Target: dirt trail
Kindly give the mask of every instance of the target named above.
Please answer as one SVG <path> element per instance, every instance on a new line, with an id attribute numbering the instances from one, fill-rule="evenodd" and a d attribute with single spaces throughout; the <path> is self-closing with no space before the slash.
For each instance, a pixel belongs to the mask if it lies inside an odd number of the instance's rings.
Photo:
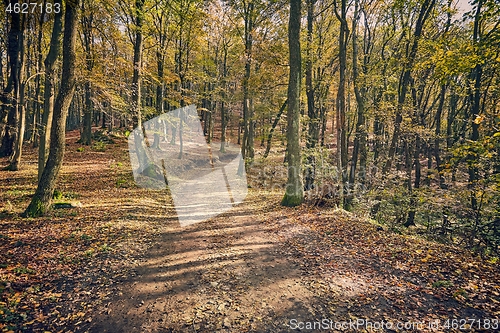
<path id="1" fill-rule="evenodd" d="M 312 301 L 315 296 L 305 285 L 300 268 L 283 253 L 282 245 L 276 232 L 278 222 L 270 223 L 271 215 L 249 213 L 245 204 L 234 211 L 206 222 L 182 228 L 176 222 L 169 225 L 156 245 L 145 255 L 145 259 L 134 270 L 136 274 L 119 286 L 119 293 L 104 307 L 88 329 L 92 332 L 202 332 L 289 331 L 289 319 L 308 320 L 314 319 L 314 310 L 310 305 L 318 302 Z"/>
<path id="2" fill-rule="evenodd" d="M 494 307 L 490 283 L 495 280 L 494 267 L 484 266 L 480 277 L 475 278 L 476 292 L 473 303 L 468 301 L 459 302 L 453 288 L 438 288 L 431 282 L 442 278 L 450 264 L 447 257 L 454 254 L 444 247 L 422 241 L 405 239 L 390 233 L 376 231 L 375 227 L 344 212 L 333 210 L 310 209 L 305 206 L 290 209 L 277 206 L 280 198 L 276 195 L 262 195 L 252 191 L 251 198 L 230 212 L 205 222 L 182 228 L 173 218 L 169 219 L 155 245 L 144 255 L 142 260 L 116 288 L 114 295 L 99 309 L 94 310 L 91 322 L 80 326 L 79 332 L 282 332 L 300 331 L 292 321 L 307 323 L 329 320 L 336 322 L 356 321 L 361 318 L 370 321 L 427 325 L 432 322 L 440 322 L 443 326 L 449 318 L 495 318 Z M 446 255 L 428 268 L 420 267 L 418 271 L 408 271 L 403 265 L 405 253 L 418 253 L 427 246 L 429 251 L 445 251 Z M 336 329 L 330 326 L 328 332 L 359 331 L 367 328 L 349 329 Z M 413 329 L 382 329 L 383 332 L 413 332 Z M 429 331 L 426 326 L 416 331 Z M 426 264 L 429 258 L 418 259 Z"/>

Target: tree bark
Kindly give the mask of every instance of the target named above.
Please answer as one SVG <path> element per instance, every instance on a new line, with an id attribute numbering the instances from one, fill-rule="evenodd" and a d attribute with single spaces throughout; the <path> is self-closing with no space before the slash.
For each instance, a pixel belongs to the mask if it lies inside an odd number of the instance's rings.
<path id="1" fill-rule="evenodd" d="M 252 53 L 253 37 L 252 39 L 253 28 L 254 4 L 250 2 L 244 9 L 244 20 L 245 58 L 245 70 L 242 84 L 243 94 L 243 121 L 242 128 L 243 132 L 241 146 L 242 160 L 239 166 L 238 173 L 240 176 L 243 172 L 243 168 L 247 168 L 247 158 L 253 159 L 253 147 L 250 147 L 249 142 L 254 140 L 249 140 L 250 134 L 250 129 L 253 125 L 253 122 L 251 112 L 249 83 L 251 75 Z"/>
<path id="2" fill-rule="evenodd" d="M 10 13 L 11 19 L 10 29 L 8 33 L 7 50 L 7 56 L 9 60 L 8 67 L 9 74 L 7 84 L 1 96 L 0 127 L 0 157 L 11 156 L 14 150 L 14 146 L 16 138 L 17 126 L 16 120 L 17 108 L 17 95 L 20 82 L 18 77 L 19 57 L 19 52 L 20 48 L 19 39 L 21 32 L 21 15 L 14 11 Z M 17 1 L 11 0 L 9 4 L 14 5 Z"/>
<path id="3" fill-rule="evenodd" d="M 305 75 L 306 77 L 306 86 L 307 108 L 309 125 L 308 127 L 307 148 L 314 149 L 319 139 L 319 121 L 317 111 L 315 105 L 315 88 L 313 84 L 313 64 L 312 53 L 313 31 L 314 7 L 316 0 L 306 0 L 307 10 L 307 26 L 306 65 Z M 305 167 L 305 190 L 309 190 L 313 188 L 315 179 L 315 172 L 316 166 L 314 154 L 310 153 L 307 157 L 307 164 Z"/>
<path id="4" fill-rule="evenodd" d="M 39 97 L 41 94 L 41 79 L 38 75 L 35 80 L 35 92 L 34 109 L 35 109 L 34 113 L 30 140 L 35 148 L 39 146 L 40 139 L 39 126 L 41 115 L 41 110 L 42 106 L 39 101 Z M 45 19 L 45 13 L 46 12 L 42 11 L 39 21 L 39 27 L 37 41 L 37 60 L 36 71 L 37 73 L 41 71 L 43 67 L 42 39 L 43 37 L 43 23 Z M 43 5 L 45 8 L 46 2 L 45 0 Z"/>
<path id="5" fill-rule="evenodd" d="M 483 70 L 481 63 L 477 63 L 475 67 L 472 70 L 470 76 L 470 81 L 473 85 L 473 89 L 470 89 L 469 97 L 470 101 L 470 105 L 469 120 L 472 124 L 472 130 L 470 134 L 470 139 L 473 141 L 479 141 L 479 123 L 474 120 L 480 115 L 482 74 Z M 469 165 L 468 171 L 469 175 L 468 183 L 471 190 L 471 208 L 478 217 L 478 205 L 475 188 L 478 177 L 478 168 L 475 164 L 478 157 L 472 155 L 468 157 L 473 161 Z M 474 46 L 477 47 L 477 45 L 480 41 L 480 23 L 482 6 L 484 0 L 478 0 L 477 5 L 474 22 L 473 39 Z"/>
<path id="6" fill-rule="evenodd" d="M 301 75 L 301 59 L 300 36 L 301 6 L 301 0 L 290 0 L 289 29 L 288 33 L 289 55 L 290 69 L 288 91 L 287 133 L 288 178 L 285 194 L 281 203 L 284 206 L 297 206 L 303 202 L 303 186 L 301 176 L 300 132 L 299 134 L 300 112 L 300 97 Z"/>
<path id="7" fill-rule="evenodd" d="M 346 120 L 346 76 L 347 52 L 348 34 L 349 34 L 347 22 L 347 0 L 341 0 L 341 4 L 340 13 L 338 12 L 336 0 L 334 1 L 335 13 L 340 22 L 339 45 L 339 84 L 337 96 L 337 122 L 336 126 L 337 134 L 337 166 L 340 180 L 341 190 L 340 192 L 342 205 L 344 209 L 349 209 L 349 202 L 347 198 L 349 194 L 349 188 L 347 171 L 348 163 L 348 146 Z"/>

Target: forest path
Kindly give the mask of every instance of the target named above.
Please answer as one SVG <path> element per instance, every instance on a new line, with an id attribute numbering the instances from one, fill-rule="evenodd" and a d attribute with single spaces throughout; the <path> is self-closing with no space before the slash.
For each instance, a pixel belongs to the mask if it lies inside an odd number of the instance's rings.
<path id="1" fill-rule="evenodd" d="M 283 251 L 278 232 L 279 219 L 270 224 L 272 217 L 269 213 L 259 213 L 252 203 L 244 203 L 231 212 L 202 223 L 180 228 L 177 222 L 168 224 L 156 244 L 149 250 L 144 259 L 133 271 L 135 275 L 126 280 L 119 288 L 120 292 L 100 310 L 101 314 L 93 320 L 93 324 L 88 329 L 92 332 L 201 332 L 289 331 L 287 324 L 292 319 L 313 321 L 316 295 L 307 288 L 298 264 L 289 259 Z"/>
<path id="2" fill-rule="evenodd" d="M 493 319 L 499 316 L 495 309 L 498 302 L 496 265 L 489 265 L 453 248 L 380 230 L 373 225 L 342 210 L 313 208 L 305 205 L 295 208 L 279 207 L 279 193 L 253 191 L 245 202 L 229 212 L 204 222 L 182 228 L 171 218 L 156 242 L 118 288 L 118 292 L 98 310 L 94 310 L 92 323 L 80 327 L 91 332 L 283 332 L 300 331 L 294 323 L 326 321 L 332 323 L 365 321 L 358 329 L 328 327 L 330 332 L 363 330 L 367 322 L 415 325 L 410 329 L 383 329 L 378 331 L 389 332 L 432 331 L 428 325 L 442 325 L 436 331 L 455 331 L 445 326 L 447 320 Z"/>

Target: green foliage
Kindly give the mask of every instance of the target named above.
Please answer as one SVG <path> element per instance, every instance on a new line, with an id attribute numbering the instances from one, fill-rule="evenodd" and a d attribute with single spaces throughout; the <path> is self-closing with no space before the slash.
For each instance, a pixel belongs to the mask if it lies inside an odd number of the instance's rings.
<path id="1" fill-rule="evenodd" d="M 102 252 L 107 253 L 105 252 L 110 252 L 112 249 L 109 245 L 105 243 L 106 244 L 104 244 L 99 247 L 99 251 Z"/>
<path id="2" fill-rule="evenodd" d="M 92 236 L 86 234 L 82 234 L 80 237 L 82 240 L 87 241 L 92 239 Z"/>
<path id="3" fill-rule="evenodd" d="M 61 190 L 55 189 L 53 195 L 53 199 L 58 200 L 62 199 L 63 198 L 63 194 Z"/>
<path id="4" fill-rule="evenodd" d="M 104 142 L 100 141 L 95 141 L 92 146 L 92 149 L 95 151 L 102 152 L 106 151 L 106 144 Z"/>
<path id="5" fill-rule="evenodd" d="M 35 274 L 36 272 L 36 271 L 27 267 L 21 266 L 14 268 L 13 271 L 16 274 Z"/>
<path id="6" fill-rule="evenodd" d="M 437 288 L 444 287 L 442 288 L 452 287 L 454 284 L 452 282 L 445 280 L 441 280 L 434 282 L 432 285 L 433 288 Z"/>

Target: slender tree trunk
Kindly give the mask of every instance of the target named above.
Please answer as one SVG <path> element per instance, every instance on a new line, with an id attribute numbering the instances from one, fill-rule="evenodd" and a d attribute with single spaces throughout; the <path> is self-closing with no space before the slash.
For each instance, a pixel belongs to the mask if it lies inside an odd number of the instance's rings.
<path id="1" fill-rule="evenodd" d="M 93 45 L 94 41 L 93 34 L 93 8 L 85 9 L 86 1 L 82 1 L 82 13 L 84 13 L 82 20 L 82 26 L 86 61 L 85 62 L 88 79 L 84 85 L 84 90 L 85 102 L 83 118 L 83 129 L 80 140 L 83 145 L 91 145 L 92 141 L 92 120 L 93 112 L 92 89 L 92 84 L 90 80 L 94 66 Z"/>
<path id="2" fill-rule="evenodd" d="M 139 166 L 141 170 L 145 170 L 147 162 L 146 159 L 146 154 L 141 154 L 145 151 L 144 147 L 145 143 L 144 141 L 145 135 L 138 135 L 138 132 L 143 133 L 141 109 L 141 92 L 142 74 L 143 32 L 144 14 L 143 9 L 145 0 L 135 0 L 135 36 L 134 45 L 133 68 L 132 91 L 132 115 L 133 127 L 139 129 L 139 131 L 134 131 L 135 135 L 134 139 L 135 149 L 138 155 Z"/>
<path id="3" fill-rule="evenodd" d="M 60 13 L 55 13 L 49 51 L 44 61 L 45 69 L 44 100 L 42 120 L 39 132 L 40 134 L 40 139 L 38 159 L 38 181 L 41 178 L 47 158 L 47 152 L 49 148 L 54 105 L 55 83 L 55 78 L 56 72 L 55 65 L 60 49 L 60 37 L 62 33 L 62 19 L 63 13 L 61 9 Z M 55 3 L 61 4 L 61 0 L 56 0 Z"/>
<path id="4" fill-rule="evenodd" d="M 19 39 L 21 32 L 21 15 L 17 12 L 13 11 L 10 15 L 11 19 L 10 29 L 7 38 L 7 56 L 9 60 L 8 67 L 9 74 L 7 84 L 1 96 L 0 127 L 0 157 L 11 156 L 14 150 L 14 145 L 16 140 L 17 128 L 17 94 L 19 91 L 19 80 L 18 76 L 19 72 L 19 54 L 20 46 Z M 13 0 L 9 0 L 12 6 L 17 2 Z"/>
<path id="5" fill-rule="evenodd" d="M 438 107 L 436 113 L 435 124 L 436 122 L 434 145 L 433 150 L 436 163 L 436 167 L 438 172 L 439 180 L 439 184 L 440 188 L 445 189 L 446 187 L 445 181 L 440 154 L 441 128 L 441 121 L 442 113 L 444 105 L 446 92 L 446 85 L 442 85 L 441 87 Z"/>
<path id="6" fill-rule="evenodd" d="M 40 138 L 39 126 L 41 118 L 41 110 L 42 106 L 39 100 L 41 93 L 41 78 L 38 74 L 35 80 L 35 95 L 36 97 L 34 101 L 34 113 L 30 140 L 35 148 L 39 146 Z M 43 23 L 45 19 L 45 11 L 42 11 L 39 21 L 39 27 L 37 41 L 37 54 L 36 52 L 37 60 L 36 71 L 37 73 L 41 71 L 43 67 L 42 39 L 43 37 Z M 44 0 L 43 6 L 45 7 L 46 3 L 46 0 Z"/>
<path id="7" fill-rule="evenodd" d="M 251 75 L 252 55 L 252 51 L 253 39 L 252 35 L 253 31 L 253 25 L 254 5 L 251 1 L 245 9 L 245 18 L 244 22 L 245 26 L 244 32 L 245 42 L 245 71 L 243 79 L 243 119 L 242 128 L 243 132 L 241 146 L 241 151 L 243 159 L 240 163 L 238 170 L 240 176 L 243 172 L 243 168 L 247 168 L 247 158 L 253 158 L 253 147 L 249 146 L 250 127 L 253 123 L 251 116 L 251 108 L 249 83 Z"/>
<path id="8" fill-rule="evenodd" d="M 358 56 L 357 31 L 357 23 L 359 19 L 359 1 L 355 1 L 354 19 L 352 24 L 353 66 L 352 64 L 353 76 L 353 81 L 355 96 L 357 104 L 357 116 L 356 131 L 349 177 L 349 185 L 353 191 L 354 188 L 356 173 L 356 169 L 358 161 L 358 156 L 360 158 L 361 175 L 363 179 L 366 165 L 366 138 L 364 100 L 365 98 L 365 88 L 360 83 L 358 68 Z M 351 194 L 347 199 L 348 202 L 347 207 L 351 206 L 353 197 Z"/>
<path id="9" fill-rule="evenodd" d="M 285 100 L 285 101 L 280 108 L 280 109 L 272 125 L 267 138 L 267 143 L 266 150 L 263 157 L 266 158 L 268 157 L 270 151 L 272 139 L 273 134 L 278 123 L 287 105 L 288 101 L 289 100 Z"/>
<path id="10" fill-rule="evenodd" d="M 84 85 L 84 93 L 85 99 L 83 117 L 83 128 L 81 136 L 81 143 L 84 145 L 91 145 L 92 141 L 92 132 L 91 130 L 92 126 L 93 104 L 91 94 L 91 83 L 87 81 Z"/>
<path id="11" fill-rule="evenodd" d="M 307 148 L 311 149 L 315 148 L 319 138 L 319 125 L 317 111 L 315 105 L 315 88 L 313 84 L 313 67 L 312 54 L 313 32 L 314 7 L 316 0 L 306 0 L 307 10 L 307 26 L 306 65 L 306 69 L 305 73 L 306 79 L 306 86 L 307 108 L 309 120 L 307 143 Z M 310 153 L 307 157 L 307 164 L 305 167 L 305 178 L 304 176 L 305 184 L 305 190 L 309 190 L 313 188 L 315 179 L 315 172 L 316 166 L 314 154 Z"/>
<path id="12" fill-rule="evenodd" d="M 347 47 L 349 31 L 348 32 L 347 17 L 347 0 L 341 0 L 341 4 L 340 13 L 338 13 L 336 0 L 334 1 L 335 11 L 336 15 L 340 22 L 339 45 L 339 84 L 337 96 L 337 122 L 336 126 L 337 132 L 337 166 L 339 174 L 341 189 L 340 193 L 342 205 L 345 209 L 349 209 L 349 202 L 347 198 L 349 194 L 349 189 L 347 169 L 348 165 L 348 144 L 347 137 L 346 114 L 346 83 Z"/>
<path id="13" fill-rule="evenodd" d="M 25 70 L 25 49 L 26 43 L 24 33 L 27 17 L 25 16 L 22 20 L 22 28 L 19 37 L 19 50 L 18 75 L 17 75 L 19 82 L 16 88 L 15 97 L 17 101 L 16 105 L 17 109 L 17 132 L 15 145 L 13 155 L 8 169 L 15 171 L 19 170 L 21 162 L 22 151 L 24 139 L 26 120 L 25 95 L 25 87 L 26 83 L 24 78 Z"/>
<path id="14" fill-rule="evenodd" d="M 164 86 L 163 80 L 164 78 L 164 57 L 161 50 L 157 50 L 156 54 L 157 58 L 157 73 L 159 82 L 156 88 L 156 110 L 158 115 L 164 114 L 164 102 L 163 104 Z M 155 128 L 154 139 L 152 147 L 156 149 L 160 149 L 160 119 L 155 122 Z"/>
<path id="15" fill-rule="evenodd" d="M 415 225 L 415 218 L 418 199 L 413 189 L 417 189 L 420 188 L 421 176 L 420 154 L 421 146 L 420 142 L 421 142 L 420 136 L 417 133 L 415 140 L 415 149 L 413 159 L 413 163 L 409 162 L 409 177 L 408 177 L 410 201 L 408 216 L 406 221 L 404 225 L 405 227 L 409 227 Z M 413 188 L 412 190 L 411 182 L 412 178 L 411 176 L 412 164 L 415 165 L 415 179 Z"/>
<path id="16" fill-rule="evenodd" d="M 133 121 L 133 127 L 142 128 L 141 105 L 141 82 L 143 43 L 143 34 L 142 30 L 144 21 L 144 14 L 143 9 L 145 0 L 136 0 L 135 5 L 135 38 L 134 45 L 133 68 L 132 93 Z"/>
<path id="17" fill-rule="evenodd" d="M 479 141 L 479 124 L 474 120 L 479 116 L 481 109 L 480 107 L 481 103 L 481 92 L 482 76 L 483 70 L 482 66 L 479 62 L 472 70 L 470 76 L 470 80 L 473 85 L 473 89 L 470 89 L 469 100 L 470 98 L 470 104 L 469 121 L 471 121 L 472 130 L 469 138 L 473 141 Z M 471 206 L 478 219 L 479 213 L 478 201 L 476 195 L 476 183 L 478 179 L 478 168 L 475 164 L 477 163 L 477 156 L 468 156 L 471 160 L 468 171 L 469 175 L 469 187 L 471 190 Z M 482 6 L 484 0 L 478 0 L 476 10 L 474 23 L 473 42 L 476 47 L 480 40 L 480 23 Z"/>
<path id="18" fill-rule="evenodd" d="M 51 139 L 50 150 L 46 165 L 43 172 L 36 191 L 28 207 L 24 213 L 23 216 L 35 217 L 45 214 L 49 209 L 54 191 L 59 171 L 62 165 L 65 147 L 65 133 L 66 119 L 68 112 L 75 90 L 76 75 L 75 74 L 76 54 L 75 50 L 78 16 L 78 4 L 79 0 L 66 1 L 63 46 L 64 44 L 61 82 L 60 89 L 55 102 L 54 111 L 53 123 L 51 131 Z"/>
<path id="19" fill-rule="evenodd" d="M 227 74 L 227 58 L 228 52 L 227 45 L 224 45 L 223 68 L 222 67 L 223 86 L 221 94 L 222 99 L 221 104 L 221 133 L 220 152 L 224 153 L 225 151 L 226 135 L 226 131 L 228 119 L 227 111 L 225 108 L 225 104 L 227 84 L 226 80 Z"/>
<path id="20" fill-rule="evenodd" d="M 301 0 L 290 0 L 290 5 L 289 28 L 288 34 L 290 73 L 288 91 L 287 134 L 288 179 L 285 194 L 281 203 L 283 206 L 297 206 L 303 202 L 303 186 L 301 176 L 301 164 L 300 141 L 299 125 L 300 121 L 300 97 L 301 75 L 301 59 L 300 36 L 301 6 Z"/>

